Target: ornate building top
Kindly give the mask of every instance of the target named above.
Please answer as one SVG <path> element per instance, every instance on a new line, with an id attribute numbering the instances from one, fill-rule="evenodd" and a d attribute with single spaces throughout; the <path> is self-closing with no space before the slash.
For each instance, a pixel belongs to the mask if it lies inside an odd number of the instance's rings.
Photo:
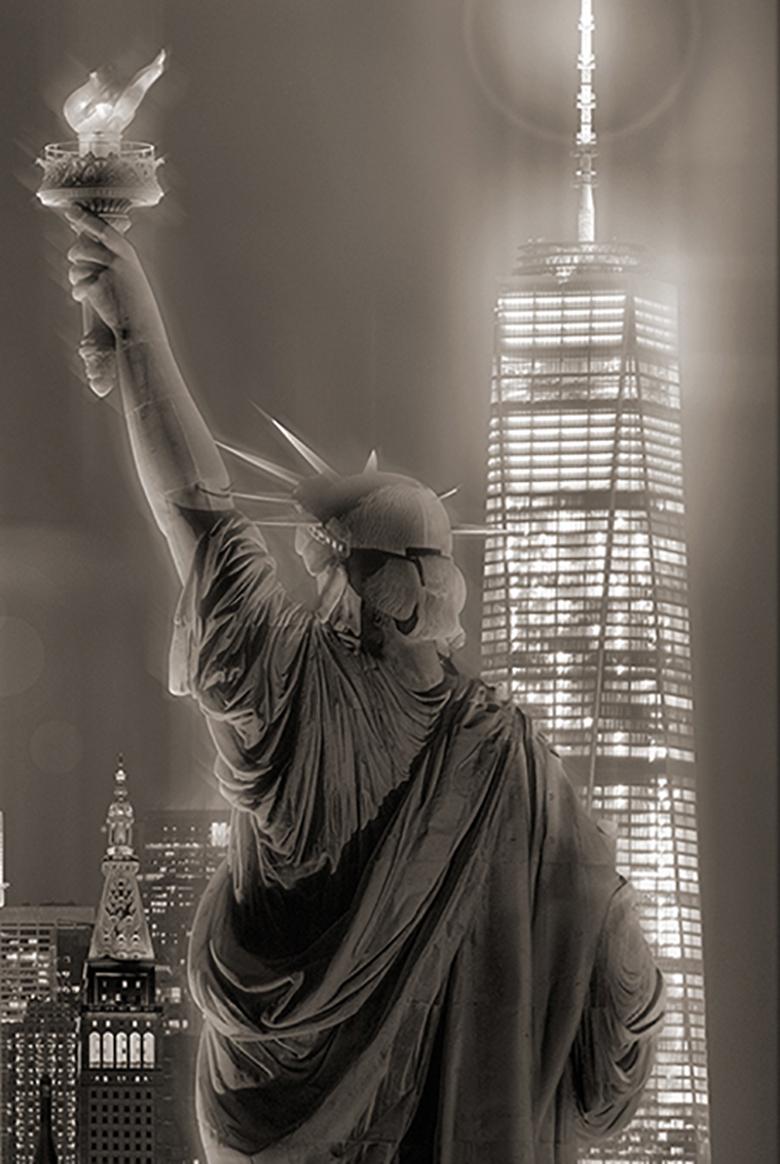
<path id="1" fill-rule="evenodd" d="M 132 843 L 134 812 L 128 796 L 127 776 L 121 756 L 114 777 L 114 793 L 106 818 L 107 846 L 102 865 L 104 881 L 87 961 L 135 960 L 145 962 L 154 962 L 154 952 L 141 898 L 137 877 L 139 865 Z"/>
<path id="2" fill-rule="evenodd" d="M 108 835 L 107 858 L 134 858 L 132 845 L 132 831 L 134 820 L 134 810 L 129 800 L 127 788 L 127 777 L 123 764 L 123 759 L 120 755 L 114 778 L 114 796 L 108 810 L 106 825 Z"/>
<path id="3" fill-rule="evenodd" d="M 649 258 L 644 248 L 637 245 L 614 242 L 606 243 L 585 242 L 557 243 L 534 241 L 523 245 L 518 250 L 517 263 L 512 275 L 553 275 L 562 285 L 578 275 L 589 277 L 600 274 L 623 273 L 641 269 L 648 264 Z"/>

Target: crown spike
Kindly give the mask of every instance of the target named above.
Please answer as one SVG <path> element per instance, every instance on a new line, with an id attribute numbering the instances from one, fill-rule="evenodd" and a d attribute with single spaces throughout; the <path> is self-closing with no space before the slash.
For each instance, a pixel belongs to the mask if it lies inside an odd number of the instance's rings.
<path id="1" fill-rule="evenodd" d="M 291 495 L 287 495 L 270 493 L 253 493 L 237 492 L 233 491 L 232 496 L 236 499 L 261 503 L 272 504 L 288 504 L 292 503 L 294 499 Z"/>
<path id="2" fill-rule="evenodd" d="M 246 452 L 220 441 L 215 441 L 218 447 L 249 464 L 253 467 L 269 475 L 277 478 L 294 487 L 298 486 L 303 478 L 297 474 L 255 454 Z"/>
<path id="3" fill-rule="evenodd" d="M 376 450 L 372 449 L 366 462 L 363 472 L 366 473 L 378 472 L 378 458 Z"/>
<path id="4" fill-rule="evenodd" d="M 439 500 L 442 501 L 447 499 L 453 496 L 459 492 L 461 486 L 457 485 L 437 495 Z"/>
<path id="5" fill-rule="evenodd" d="M 451 530 L 453 537 L 464 536 L 482 537 L 499 536 L 508 536 L 517 535 L 518 531 L 504 527 L 497 527 L 486 525 L 466 524 L 462 524 L 457 526 L 453 526 Z"/>
<path id="6" fill-rule="evenodd" d="M 287 504 L 294 503 L 294 498 L 292 494 L 274 493 L 249 493 L 233 490 L 212 490 L 200 485 L 200 491 L 208 495 L 230 500 L 235 499 L 276 504 L 280 503 Z"/>
<path id="7" fill-rule="evenodd" d="M 334 470 L 316 453 L 311 449 L 299 438 L 289 430 L 279 421 L 254 402 L 250 401 L 252 405 L 267 421 L 271 423 L 304 460 L 318 473 L 331 478 L 337 476 Z"/>
<path id="8" fill-rule="evenodd" d="M 316 528 L 316 524 L 309 519 L 300 516 L 290 515 L 291 516 L 271 517 L 253 520 L 252 524 L 258 527 L 292 528 L 290 529 L 307 528 L 311 529 Z"/>

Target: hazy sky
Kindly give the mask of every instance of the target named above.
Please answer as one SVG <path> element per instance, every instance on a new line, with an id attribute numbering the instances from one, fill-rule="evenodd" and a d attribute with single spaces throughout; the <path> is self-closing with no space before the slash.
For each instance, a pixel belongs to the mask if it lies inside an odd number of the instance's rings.
<path id="1" fill-rule="evenodd" d="M 93 900 L 98 890 L 102 824 L 117 752 L 124 752 L 136 807 L 214 803 L 208 746 L 193 712 L 165 692 L 167 639 L 178 587 L 129 469 L 122 425 L 112 402 L 94 399 L 83 385 L 74 353 L 80 330 L 78 311 L 63 289 L 67 231 L 35 203 L 33 157 L 45 142 L 69 136 L 58 108 L 91 68 L 111 60 L 132 72 L 165 44 L 172 63 L 138 116 L 133 135 L 155 141 L 165 160 L 163 204 L 139 215 L 132 234 L 150 269 L 186 376 L 219 434 L 285 456 L 248 403 L 252 398 L 291 423 L 342 469 L 357 468 L 373 444 L 389 465 L 422 477 L 438 489 L 461 484 L 456 513 L 465 521 L 481 520 L 495 280 L 511 270 L 516 246 L 531 237 L 571 238 L 575 213 L 569 140 L 574 123 L 577 0 L 59 0 L 5 0 L 2 13 L 2 331 L 0 675 L 2 738 L 0 806 L 5 812 L 9 901 Z M 776 164 L 775 5 L 769 0 L 597 0 L 599 171 L 598 232 L 648 246 L 680 288 L 684 422 L 699 777 L 699 811 L 716 1164 L 773 1161 L 775 1019 L 770 987 L 776 980 Z M 464 666 L 477 667 L 480 554 L 473 546 L 462 557 L 472 585 Z"/>

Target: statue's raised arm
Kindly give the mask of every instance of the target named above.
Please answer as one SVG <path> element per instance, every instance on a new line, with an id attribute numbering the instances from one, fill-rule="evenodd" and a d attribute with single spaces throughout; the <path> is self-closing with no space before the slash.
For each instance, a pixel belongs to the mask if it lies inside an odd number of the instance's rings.
<path id="1" fill-rule="evenodd" d="M 66 215 L 79 237 L 68 253 L 73 298 L 81 302 L 87 301 L 114 334 L 123 407 L 136 469 L 155 518 L 166 538 L 178 572 L 184 580 L 208 512 L 231 508 L 227 473 L 217 446 L 182 377 L 171 350 L 157 302 L 135 249 L 121 234 L 97 216 L 85 211 L 73 210 Z"/>

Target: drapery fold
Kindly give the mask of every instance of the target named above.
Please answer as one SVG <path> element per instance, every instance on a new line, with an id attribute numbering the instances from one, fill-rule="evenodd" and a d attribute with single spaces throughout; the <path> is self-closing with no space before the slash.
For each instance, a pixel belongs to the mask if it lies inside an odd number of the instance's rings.
<path id="1" fill-rule="evenodd" d="M 210 1162 L 398 1164 L 563 1164 L 576 1158 L 576 1136 L 613 1130 L 629 1118 L 648 1072 L 663 1007 L 660 981 L 632 909 L 630 890 L 615 871 L 609 845 L 583 810 L 556 756 L 518 708 L 499 702 L 485 685 L 450 672 L 440 686 L 425 694 L 406 691 L 382 662 L 360 652 L 284 595 L 260 534 L 240 515 L 230 515 L 203 536 L 177 614 L 171 687 L 193 695 L 206 715 L 218 752 L 216 776 L 234 810 L 230 858 L 211 883 L 198 910 L 190 951 L 190 985 L 205 1018 L 198 1072 L 198 1115 Z"/>

